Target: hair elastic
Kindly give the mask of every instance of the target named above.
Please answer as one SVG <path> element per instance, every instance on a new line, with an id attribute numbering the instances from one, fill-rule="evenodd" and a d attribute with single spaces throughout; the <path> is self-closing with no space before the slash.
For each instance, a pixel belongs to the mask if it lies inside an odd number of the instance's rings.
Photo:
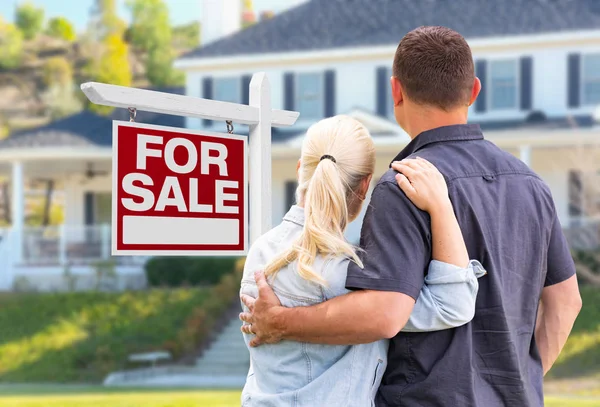
<path id="1" fill-rule="evenodd" d="M 325 160 L 323 159 L 328 159 L 334 162 L 335 163 L 336 163 L 336 159 L 333 156 L 329 155 L 326 154 L 326 155 L 321 156 L 320 161 Z"/>

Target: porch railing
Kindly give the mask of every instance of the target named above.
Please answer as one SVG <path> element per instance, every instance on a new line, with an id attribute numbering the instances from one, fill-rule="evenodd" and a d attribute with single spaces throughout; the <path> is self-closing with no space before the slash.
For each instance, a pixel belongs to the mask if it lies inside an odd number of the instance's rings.
<path id="1" fill-rule="evenodd" d="M 75 225 L 65 225 L 45 227 L 25 227 L 22 236 L 23 245 L 22 256 L 22 263 L 28 265 L 64 265 L 69 264 L 74 265 L 91 263 L 111 259 L 120 264 L 139 264 L 146 260 L 142 257 L 111 257 L 111 227 L 107 225 Z"/>

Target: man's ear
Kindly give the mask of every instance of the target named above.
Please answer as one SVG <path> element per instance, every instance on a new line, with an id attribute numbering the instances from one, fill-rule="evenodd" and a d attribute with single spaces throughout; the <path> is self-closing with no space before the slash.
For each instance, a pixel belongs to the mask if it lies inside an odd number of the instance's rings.
<path id="1" fill-rule="evenodd" d="M 392 90 L 392 94 L 394 105 L 394 106 L 398 106 L 403 100 L 403 92 L 401 84 L 398 78 L 392 76 L 390 79 L 391 86 Z"/>
<path id="2" fill-rule="evenodd" d="M 296 171 L 297 179 L 298 181 L 299 179 L 299 172 L 301 164 L 301 160 L 299 159 L 297 163 Z"/>
<path id="3" fill-rule="evenodd" d="M 478 96 L 481 90 L 481 83 L 479 79 L 480 78 L 475 77 L 473 85 L 472 91 L 469 102 L 469 106 L 470 106 L 474 103 Z"/>

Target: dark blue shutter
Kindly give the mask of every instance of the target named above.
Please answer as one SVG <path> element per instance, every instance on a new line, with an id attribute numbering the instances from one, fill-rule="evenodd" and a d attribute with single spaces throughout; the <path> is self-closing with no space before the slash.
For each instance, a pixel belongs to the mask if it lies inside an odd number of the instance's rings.
<path id="1" fill-rule="evenodd" d="M 249 104 L 249 95 L 250 90 L 249 88 L 252 76 L 248 75 L 243 75 L 245 76 L 242 76 L 241 84 L 242 88 L 242 99 L 241 103 L 246 105 Z"/>
<path id="2" fill-rule="evenodd" d="M 376 111 L 378 115 L 385 117 L 388 115 L 388 103 L 392 103 L 391 98 L 390 92 L 389 77 L 388 73 L 390 68 L 384 67 L 378 67 L 376 71 Z"/>
<path id="3" fill-rule="evenodd" d="M 335 115 L 336 107 L 336 86 L 335 82 L 336 78 L 336 74 L 334 70 L 326 70 L 324 78 L 324 88 L 325 94 L 324 98 L 325 102 L 325 117 L 331 117 Z"/>
<path id="4" fill-rule="evenodd" d="M 94 217 L 94 192 L 86 192 L 84 195 L 84 221 L 85 225 L 93 225 L 95 220 Z"/>
<path id="5" fill-rule="evenodd" d="M 295 196 L 298 185 L 297 181 L 287 181 L 285 184 L 285 206 L 286 204 L 285 210 L 288 211 L 296 202 L 296 198 Z"/>
<path id="6" fill-rule="evenodd" d="M 475 62 L 476 75 L 479 79 L 481 83 L 481 90 L 476 100 L 475 105 L 475 112 L 485 112 L 487 109 L 486 97 L 487 75 L 487 64 L 485 60 L 479 60 Z"/>
<path id="7" fill-rule="evenodd" d="M 572 108 L 576 108 L 580 106 L 580 89 L 581 85 L 580 74 L 580 54 L 569 54 L 568 59 L 568 76 L 567 80 L 568 86 L 568 107 Z"/>
<path id="8" fill-rule="evenodd" d="M 284 73 L 284 110 L 294 110 L 295 106 L 295 82 L 293 73 Z"/>
<path id="9" fill-rule="evenodd" d="M 533 86 L 533 80 L 532 75 L 533 61 L 531 57 L 522 57 L 520 61 L 521 84 L 520 85 L 520 106 L 521 110 L 532 110 Z"/>
<path id="10" fill-rule="evenodd" d="M 207 99 L 213 99 L 213 81 L 212 77 L 207 77 L 203 79 L 202 86 L 202 98 Z M 206 127 L 211 127 L 212 125 L 212 121 L 210 120 L 205 120 L 207 119 L 203 120 L 203 126 Z"/>

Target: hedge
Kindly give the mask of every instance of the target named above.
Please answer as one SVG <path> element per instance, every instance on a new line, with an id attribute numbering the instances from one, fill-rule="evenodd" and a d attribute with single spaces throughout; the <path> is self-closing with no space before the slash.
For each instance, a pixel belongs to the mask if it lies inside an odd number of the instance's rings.
<path id="1" fill-rule="evenodd" d="M 233 257 L 157 257 L 149 260 L 146 264 L 145 269 L 146 276 L 149 286 L 154 287 L 170 287 L 193 286 L 212 285 L 218 283 L 222 277 L 233 270 L 239 258 Z"/>

